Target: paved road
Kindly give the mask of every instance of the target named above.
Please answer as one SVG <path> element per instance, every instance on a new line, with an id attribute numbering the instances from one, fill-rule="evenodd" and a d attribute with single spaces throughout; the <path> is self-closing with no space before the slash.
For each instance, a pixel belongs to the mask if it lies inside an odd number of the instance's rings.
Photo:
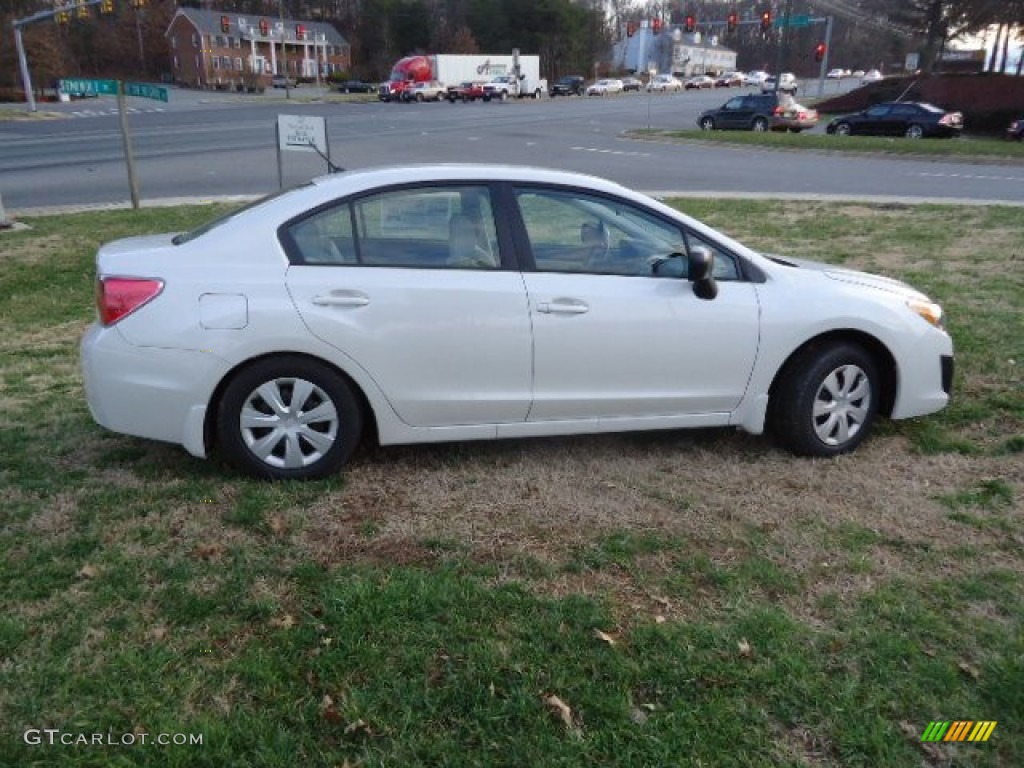
<path id="1" fill-rule="evenodd" d="M 326 115 L 333 159 L 345 167 L 414 162 L 488 161 L 535 164 L 598 174 L 642 190 L 795 195 L 884 196 L 1024 202 L 1024 167 L 839 155 L 635 141 L 620 137 L 626 128 L 690 128 L 701 109 L 721 104 L 729 94 L 723 91 L 661 95 L 631 94 L 617 97 L 562 99 L 501 103 L 446 104 L 308 103 L 297 98 L 287 102 L 280 92 L 257 98 L 173 91 L 170 105 L 132 99 L 131 124 L 142 198 L 266 193 L 278 188 L 274 128 L 277 113 Z M 122 201 L 129 198 L 120 135 L 111 97 L 58 105 L 79 115 L 60 120 L 0 122 L 0 191 L 7 209 Z M 285 184 L 297 183 L 324 171 L 324 164 L 313 155 L 291 152 L 284 155 Z"/>

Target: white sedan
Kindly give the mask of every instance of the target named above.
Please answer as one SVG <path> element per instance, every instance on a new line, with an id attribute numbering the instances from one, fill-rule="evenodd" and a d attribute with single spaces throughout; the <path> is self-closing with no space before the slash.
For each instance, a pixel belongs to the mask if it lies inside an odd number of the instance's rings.
<path id="1" fill-rule="evenodd" d="M 648 92 L 677 92 L 683 90 L 683 83 L 677 78 L 669 74 L 660 74 L 653 77 L 647 85 Z"/>
<path id="2" fill-rule="evenodd" d="M 586 93 L 588 96 L 595 95 L 603 96 L 609 94 L 622 93 L 624 89 L 623 83 L 620 79 L 601 79 L 592 84 L 587 88 Z"/>
<path id="3" fill-rule="evenodd" d="M 105 244 L 96 255 L 98 319 L 81 340 L 81 357 L 88 405 L 97 423 L 115 432 L 180 444 L 197 458 L 217 449 L 247 474 L 276 479 L 318 478 L 339 470 L 367 433 L 390 444 L 695 427 L 733 427 L 757 434 L 769 427 L 781 444 L 799 455 L 830 456 L 852 450 L 867 436 L 878 414 L 900 419 L 937 412 L 949 402 L 954 352 L 937 305 L 906 284 L 849 269 L 761 254 L 649 197 L 596 177 L 546 169 L 454 164 L 355 170 L 324 177 L 256 203 L 190 232 L 131 238 Z"/>

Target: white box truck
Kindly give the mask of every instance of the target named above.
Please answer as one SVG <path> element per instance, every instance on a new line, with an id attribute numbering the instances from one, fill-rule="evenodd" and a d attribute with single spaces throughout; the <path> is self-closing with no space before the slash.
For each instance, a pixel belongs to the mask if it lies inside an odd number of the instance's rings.
<path id="1" fill-rule="evenodd" d="M 388 80 L 380 86 L 378 95 L 381 101 L 405 100 L 405 94 L 416 83 L 434 80 L 440 81 L 446 86 L 455 86 L 465 82 L 481 82 L 497 86 L 489 97 L 485 91 L 484 99 L 531 96 L 538 98 L 547 90 L 545 81 L 539 77 L 539 55 L 519 55 L 514 53 L 509 55 L 495 54 L 441 54 L 409 56 L 398 61 L 394 66 Z"/>

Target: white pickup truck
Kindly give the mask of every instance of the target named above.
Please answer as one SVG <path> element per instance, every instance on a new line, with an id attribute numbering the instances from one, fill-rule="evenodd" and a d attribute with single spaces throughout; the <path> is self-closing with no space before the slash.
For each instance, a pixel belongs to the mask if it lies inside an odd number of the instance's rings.
<path id="1" fill-rule="evenodd" d="M 484 102 L 493 99 L 504 100 L 514 97 L 518 98 L 531 97 L 535 99 L 540 99 L 542 95 L 547 94 L 547 80 L 542 78 L 531 78 L 524 74 L 517 79 L 514 74 L 497 76 L 484 84 Z"/>

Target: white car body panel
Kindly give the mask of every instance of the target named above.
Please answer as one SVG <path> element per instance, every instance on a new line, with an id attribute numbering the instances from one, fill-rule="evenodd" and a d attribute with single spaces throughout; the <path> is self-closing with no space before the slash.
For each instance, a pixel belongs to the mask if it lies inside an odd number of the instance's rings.
<path id="1" fill-rule="evenodd" d="M 208 451 L 204 433 L 218 388 L 235 368 L 266 355 L 305 354 L 345 373 L 368 402 L 382 444 L 735 424 L 752 433 L 762 432 L 771 385 L 784 362 L 807 341 L 828 333 L 857 333 L 873 338 L 895 361 L 894 419 L 922 415 L 942 409 L 950 399 L 941 386 L 940 357 L 953 354 L 951 338 L 907 308 L 906 301 L 924 296 L 900 282 L 830 266 L 806 263 L 780 264 L 658 202 L 606 180 L 553 170 L 494 166 L 441 165 L 372 169 L 325 177 L 238 213 L 233 220 L 177 246 L 166 235 L 124 240 L 102 246 L 97 256 L 97 275 L 146 277 L 164 281 L 161 294 L 111 327 L 91 326 L 81 343 L 86 399 L 97 423 L 114 431 L 180 444 L 199 457 Z M 697 300 L 689 282 L 669 279 L 487 270 L 291 266 L 277 236 L 278 225 L 325 203 L 387 185 L 445 181 L 459 182 L 502 180 L 573 186 L 631 201 L 677 222 L 762 270 L 764 283 L 720 282 L 717 299 Z M 363 305 L 320 305 L 311 300 L 334 291 L 366 295 Z M 586 312 L 540 311 L 562 300 L 586 305 Z"/>
<path id="2" fill-rule="evenodd" d="M 296 307 L 312 334 L 358 361 L 379 386 L 402 421 L 412 427 L 452 426 L 525 420 L 530 405 L 532 341 L 523 280 L 520 273 L 505 271 L 361 267 L 297 266 L 290 269 L 286 280 Z"/>
<path id="3" fill-rule="evenodd" d="M 757 351 L 758 304 L 755 287 L 748 283 L 721 283 L 719 297 L 711 303 L 698 299 L 687 281 L 638 277 L 544 273 L 526 273 L 524 277 L 530 297 L 534 339 L 534 401 L 529 420 L 657 416 L 731 411 L 742 399 Z"/>

